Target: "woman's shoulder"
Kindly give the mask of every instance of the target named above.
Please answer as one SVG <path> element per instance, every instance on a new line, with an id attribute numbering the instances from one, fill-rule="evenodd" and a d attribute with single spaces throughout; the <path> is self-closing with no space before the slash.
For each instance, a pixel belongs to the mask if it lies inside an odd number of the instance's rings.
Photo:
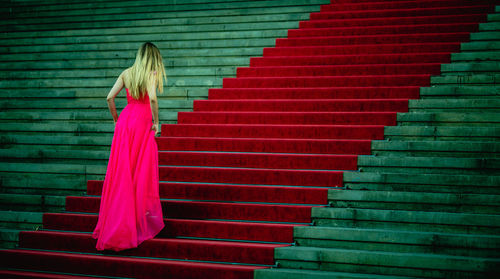
<path id="1" fill-rule="evenodd" d="M 128 85 L 129 84 L 128 80 L 129 82 L 129 75 L 130 67 L 122 71 L 122 73 L 120 75 L 125 86 L 125 87 L 129 88 L 125 85 Z"/>

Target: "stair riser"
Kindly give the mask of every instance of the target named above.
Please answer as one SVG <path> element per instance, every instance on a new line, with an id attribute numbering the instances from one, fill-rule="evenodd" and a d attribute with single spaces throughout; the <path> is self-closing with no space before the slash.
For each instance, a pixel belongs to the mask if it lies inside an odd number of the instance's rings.
<path id="1" fill-rule="evenodd" d="M 228 138 L 181 138 L 172 137 L 168 138 L 158 137 L 156 139 L 159 150 L 198 151 L 215 151 L 238 152 L 260 152 L 283 153 L 298 153 L 321 154 L 370 154 L 370 140 L 315 140 L 271 139 L 250 139 Z"/>
<path id="2" fill-rule="evenodd" d="M 243 240 L 252 241 L 261 241 L 289 243 L 293 242 L 293 225 L 280 225 L 251 223 L 227 222 L 213 222 L 190 220 L 182 220 L 164 219 L 165 224 L 165 228 L 157 237 L 159 238 L 188 237 Z M 45 213 L 43 217 L 43 229 L 68 230 L 86 232 L 92 232 L 97 224 L 97 215 L 70 215 Z"/>
<path id="3" fill-rule="evenodd" d="M 356 36 L 348 37 L 339 36 L 335 37 L 325 37 L 298 38 L 276 39 L 276 47 L 294 47 L 317 46 L 338 46 L 359 45 L 382 44 L 395 44 L 428 43 L 440 43 L 465 42 L 469 41 L 469 33 L 447 33 L 445 34 L 420 36 L 414 35 L 386 36 L 382 35 L 361 37 Z M 367 53 L 381 53 L 373 51 Z"/>
<path id="4" fill-rule="evenodd" d="M 234 154 L 226 153 L 207 153 L 163 152 L 159 152 L 159 164 L 173 166 L 207 166 L 228 167 L 251 168 L 289 169 L 307 169 L 330 170 L 357 170 L 357 156 L 341 155 L 285 155 L 271 154 L 267 155 L 263 154 L 260 155 L 247 153 Z"/>
<path id="5" fill-rule="evenodd" d="M 340 20 L 321 20 L 301 21 L 298 28 L 317 28 L 340 27 L 367 26 L 399 25 L 427 24 L 442 23 L 451 23 L 474 22 L 484 22 L 487 18 L 485 14 L 478 14 L 474 15 L 467 15 L 437 16 L 405 17 L 395 17 L 379 19 L 362 19 Z"/>
<path id="6" fill-rule="evenodd" d="M 269 57 L 265 58 L 259 57 L 253 58 L 255 57 L 250 58 L 250 67 L 275 66 L 291 66 L 314 65 L 353 65 L 360 64 L 364 65 L 377 64 L 395 64 L 418 63 L 450 63 L 450 55 L 446 53 L 430 53 L 426 54 L 413 54 L 379 55 L 354 55 L 350 56 L 346 55 L 328 56 L 317 56 L 295 57 L 291 59 L 287 57 L 277 57 L 273 58 Z"/>
<path id="7" fill-rule="evenodd" d="M 419 87 L 362 87 L 344 88 L 340 87 L 326 88 L 283 88 L 263 89 L 230 89 L 226 88 L 218 89 L 209 89 L 209 100 L 228 99 L 392 99 L 396 98 L 403 99 L 412 99 L 419 98 Z M 294 60 L 287 58 L 287 60 Z"/>

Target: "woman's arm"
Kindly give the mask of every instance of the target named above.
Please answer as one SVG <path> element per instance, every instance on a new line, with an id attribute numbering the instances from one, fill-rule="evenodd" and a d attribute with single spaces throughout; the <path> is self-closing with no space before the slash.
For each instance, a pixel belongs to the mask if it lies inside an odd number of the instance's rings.
<path id="1" fill-rule="evenodd" d="M 149 85 L 147 90 L 150 102 L 151 109 L 153 118 L 153 125 L 151 129 L 155 130 L 155 136 L 159 129 L 159 123 L 158 102 L 156 94 L 157 80 L 156 74 L 155 72 L 152 76 L 151 81 Z"/>
<path id="2" fill-rule="evenodd" d="M 112 115 L 115 125 L 118 119 L 118 115 L 116 110 L 116 106 L 114 100 L 118 93 L 122 90 L 124 86 L 123 78 L 124 70 L 117 79 L 114 85 L 108 94 L 107 99 L 108 107 Z"/>

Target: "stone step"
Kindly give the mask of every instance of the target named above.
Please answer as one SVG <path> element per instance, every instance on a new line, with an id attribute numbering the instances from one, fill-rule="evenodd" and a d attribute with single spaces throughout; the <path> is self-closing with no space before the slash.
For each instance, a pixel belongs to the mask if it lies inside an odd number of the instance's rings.
<path id="1" fill-rule="evenodd" d="M 14 48 L 0 47 L 0 53 L 33 53 L 66 52 L 89 51 L 111 51 L 115 52 L 119 50 L 121 51 L 136 52 L 139 46 L 139 42 L 115 42 L 110 44 L 94 43 L 77 44 L 63 45 L 59 44 L 45 45 L 37 45 L 17 46 Z M 196 39 L 185 41 L 167 40 L 163 40 L 157 43 L 156 44 L 159 49 L 211 49 L 216 52 L 219 48 L 232 48 L 255 47 L 273 47 L 275 44 L 275 38 L 255 38 L 251 39 L 213 40 L 202 40 Z M 179 65 L 181 60 L 174 64 L 168 62 L 176 57 L 165 57 L 164 63 L 166 67 Z M 193 66 L 198 66 L 202 63 L 199 64 L 195 62 L 187 61 L 192 63 Z M 133 56 L 131 56 L 129 60 L 133 63 Z"/>
<path id="2" fill-rule="evenodd" d="M 368 274 L 363 274 L 359 272 L 355 271 L 353 273 L 341 272 L 327 271 L 323 270 L 319 271 L 318 270 L 300 269 L 278 268 L 268 268 L 266 269 L 256 269 L 254 272 L 255 278 L 264 279 L 407 279 L 411 277 L 409 277 L 386 275 Z"/>
<path id="3" fill-rule="evenodd" d="M 478 99 L 423 99 L 421 100 L 409 100 L 409 112 L 431 112 L 435 111 L 458 112 L 475 112 L 496 113 L 500 112 L 500 100 Z M 466 76 L 472 79 L 478 76 L 476 75 L 472 76 Z M 500 78 L 500 73 L 497 77 Z"/>
<path id="4" fill-rule="evenodd" d="M 431 253 L 447 255 L 474 257 L 499 257 L 500 237 L 497 235 L 485 235 L 427 232 L 371 229 L 336 227 L 302 226 L 294 228 L 294 239 L 298 246 L 363 250 L 408 253 Z"/>
<path id="5" fill-rule="evenodd" d="M 169 37 L 178 35 L 182 33 L 202 32 L 241 31 L 257 30 L 261 31 L 265 30 L 282 29 L 296 29 L 299 25 L 299 21 L 273 21 L 271 25 L 269 22 L 246 22 L 242 23 L 210 24 L 194 25 L 196 24 L 178 25 L 170 25 L 160 24 L 155 26 L 137 27 L 130 26 L 126 27 L 90 29 L 54 30 L 28 32 L 14 32 L 4 33 L 0 35 L 0 39 L 17 39 L 38 37 L 39 38 L 70 37 L 75 37 L 75 38 L 95 35 L 95 34 L 111 36 L 138 34 L 158 34 L 161 30 L 161 34 Z"/>
<path id="6" fill-rule="evenodd" d="M 393 229 L 409 231 L 419 231 L 473 234 L 498 234 L 500 231 L 500 215 L 492 214 L 480 214 L 437 212 L 398 210 L 369 209 L 349 208 L 340 208 L 312 207 L 312 216 L 314 224 L 318 226 L 335 227 L 365 228 L 372 229 Z"/>
<path id="7" fill-rule="evenodd" d="M 500 36 L 500 32 L 498 31 L 483 31 L 479 32 L 475 32 L 470 34 L 470 40 L 473 41 L 498 41 L 498 39 Z"/>
<path id="8" fill-rule="evenodd" d="M 409 157 L 449 157 L 472 158 L 500 158 L 500 142 L 485 142 L 463 141 L 388 141 L 374 140 L 371 145 L 372 154 L 378 156 Z"/>
<path id="9" fill-rule="evenodd" d="M 357 172 L 344 172 L 343 177 L 344 185 L 346 189 L 357 190 L 390 191 L 428 192 L 435 193 L 492 194 L 500 194 L 500 190 L 497 186 L 500 185 L 500 176 L 496 175 L 453 175 L 431 174 L 412 174 L 411 179 L 408 179 L 409 175 L 405 173 Z"/>
<path id="10" fill-rule="evenodd" d="M 0 59 L 7 62 L 22 61 L 47 61 L 60 59 L 62 54 L 69 60 L 116 59 L 130 59 L 136 56 L 136 51 L 132 50 L 117 50 L 115 51 L 96 51 L 74 52 L 51 52 L 29 53 L 4 53 L 0 54 Z M 233 56 L 262 56 L 263 52 L 262 47 L 243 47 L 235 48 L 230 47 L 226 48 L 218 48 L 215 50 L 212 48 L 196 48 L 188 49 L 184 48 L 176 49 L 169 49 L 162 58 L 168 61 L 171 58 L 199 56 L 206 57 Z M 243 31 L 238 34 L 231 32 L 216 34 L 221 39 L 225 39 L 229 40 L 235 38 L 244 38 L 246 34 L 248 39 L 258 36 L 262 33 L 262 37 L 267 37 L 274 38 L 284 36 L 282 31 Z M 104 43 L 106 42 L 97 40 L 98 36 L 94 36 L 87 39 L 83 38 L 77 38 L 80 40 L 93 43 Z M 130 40 L 130 38 L 116 36 L 115 40 L 110 37 L 109 42 L 114 41 Z M 191 33 L 197 37 L 209 36 L 213 33 Z M 155 41 L 158 39 L 151 36 L 144 36 L 143 41 Z M 58 38 L 52 40 L 54 44 L 66 44 L 70 42 L 55 42 Z M 193 38 L 178 38 L 184 40 L 189 40 Z"/>
<path id="11" fill-rule="evenodd" d="M 479 85 L 484 85 L 482 84 L 489 85 L 498 84 L 500 81 L 500 73 L 494 73 L 490 74 L 479 74 L 457 75 L 435 76 L 431 76 L 431 85 L 439 85 L 443 84 L 446 85 L 451 84 L 456 85 L 454 84 Z"/>
<path id="12" fill-rule="evenodd" d="M 280 247 L 275 249 L 275 257 L 279 266 L 284 268 L 307 269 L 343 272 L 360 272 L 374 274 L 398 276 L 413 276 L 421 278 L 447 278 L 454 277 L 460 274 L 460 277 L 469 278 L 486 278 L 489 276 L 494 276 L 497 267 L 500 263 L 500 259 L 492 259 L 476 257 L 467 257 L 421 253 L 402 253 L 344 249 L 289 246 L 291 247 Z"/>
<path id="13" fill-rule="evenodd" d="M 407 126 L 436 126 L 440 125 L 453 126 L 461 126 L 465 125 L 472 126 L 498 126 L 500 123 L 500 113 L 488 112 L 489 111 L 483 112 L 428 112 L 433 110 L 425 109 L 414 109 L 418 112 L 402 113 L 398 113 L 397 119 L 398 125 Z"/>
<path id="14" fill-rule="evenodd" d="M 87 9 L 82 11 L 74 10 L 71 15 L 65 10 L 50 12 L 37 12 L 38 17 L 28 14 L 23 18 L 17 16 L 3 21 L 0 26 L 4 28 L 17 24 L 27 25 L 43 23 L 68 23 L 86 21 L 100 21 L 121 20 L 129 22 L 134 21 L 139 21 L 145 18 L 144 14 L 147 14 L 147 19 L 158 19 L 195 17 L 218 17 L 227 16 L 250 15 L 282 14 L 295 13 L 307 13 L 319 11 L 319 5 L 329 3 L 325 0 L 300 0 L 294 2 L 292 6 L 290 2 L 284 1 L 254 1 L 237 5 L 230 4 L 226 5 L 224 9 L 218 9 L 210 8 L 205 4 L 197 5 L 198 9 L 194 9 L 188 5 L 184 5 L 185 9 L 176 10 L 172 9 L 172 6 L 164 5 L 151 10 L 151 7 L 144 6 L 139 9 L 136 7 L 128 7 L 112 10 L 92 9 L 93 14 L 89 14 Z M 49 14 L 50 16 L 42 17 L 43 14 Z"/>
<path id="15" fill-rule="evenodd" d="M 19 239 L 19 234 L 20 230 L 17 229 L 3 228 L 0 227 L 0 248 L 6 248 L 10 249 L 11 248 L 17 248 Z"/>
<path id="16" fill-rule="evenodd" d="M 500 31 L 500 23 L 498 22 L 488 22 L 486 23 L 480 23 L 479 26 L 479 31 Z"/>
<path id="17" fill-rule="evenodd" d="M 65 98 L 41 99 L 34 102 L 31 100 L 23 100 L 23 98 L 15 99 L 0 99 L 0 107 L 2 110 L 23 109 L 59 109 L 63 110 L 74 109 L 81 109 L 92 110 L 96 109 L 103 110 L 109 109 L 106 100 L 106 95 L 103 94 L 99 103 L 93 98 L 71 98 L 69 99 Z M 177 100 L 161 99 L 162 94 L 158 93 L 159 98 L 158 103 L 159 109 L 166 110 L 171 112 L 180 109 L 185 109 L 190 110 L 193 106 L 193 101 L 183 100 Z M 123 109 L 127 103 L 126 98 L 115 99 L 116 108 Z M 120 94 L 125 95 L 124 92 Z"/>
<path id="18" fill-rule="evenodd" d="M 487 19 L 488 22 L 500 22 L 500 14 L 498 13 L 491 13 L 493 14 L 488 14 Z"/>
<path id="19" fill-rule="evenodd" d="M 238 15 L 216 16 L 201 16 L 193 17 L 186 13 L 183 17 L 174 17 L 154 19 L 128 20 L 119 20 L 111 21 L 103 19 L 99 21 L 66 22 L 62 27 L 58 22 L 46 23 L 19 25 L 9 25 L 9 32 L 26 32 L 62 30 L 90 29 L 99 28 L 144 27 L 171 26 L 202 25 L 207 25 L 216 24 L 218 25 L 244 23 L 267 22 L 271 25 L 273 22 L 294 21 L 300 21 L 309 19 L 309 12 L 296 10 L 297 11 L 284 14 L 275 13 L 271 14 Z M 318 10 L 313 7 L 308 7 L 312 11 Z"/>
<path id="20" fill-rule="evenodd" d="M 361 172 L 383 172 L 417 174 L 461 174 L 484 175 L 493 175 L 500 172 L 500 159 L 494 158 L 456 158 L 434 157 L 400 157 L 384 156 L 360 155 L 358 158 L 358 167 Z"/>
<path id="21" fill-rule="evenodd" d="M 0 156 L 3 162 L 14 162 L 37 163 L 55 163 L 78 164 L 89 164 L 98 165 L 96 164 L 106 165 L 109 158 L 109 151 L 105 150 L 88 150 L 83 148 L 79 150 L 62 148 L 55 145 L 47 147 L 39 147 L 35 146 L 17 145 L 12 148 L 4 148 L 0 149 Z"/>
<path id="22" fill-rule="evenodd" d="M 447 140 L 454 141 L 458 140 L 475 141 L 498 141 L 500 138 L 500 127 L 480 127 L 458 126 L 429 126 L 431 127 L 423 126 L 388 126 L 384 128 L 384 134 L 386 138 L 390 138 L 392 140 Z"/>
<path id="23" fill-rule="evenodd" d="M 54 212 L 60 212 L 64 211 L 65 207 L 65 197 L 61 196 L 41 195 L 14 194 L 13 194 L 0 193 L 0 210 L 31 211 Z"/>
<path id="24" fill-rule="evenodd" d="M 471 74 L 479 74 L 483 73 L 490 74 L 494 74 L 494 72 L 500 72 L 500 61 L 488 61 L 484 62 L 471 62 L 467 63 L 461 62 L 457 62 L 449 64 L 441 64 L 441 75 L 454 75 L 466 74 L 464 75 Z"/>
<path id="25" fill-rule="evenodd" d="M 61 145 L 66 145 L 70 148 L 73 147 L 78 148 L 78 146 L 85 146 L 85 148 L 90 149 L 92 145 L 95 148 L 107 148 L 108 150 L 112 140 L 112 135 L 104 135 L 99 137 L 79 136 L 75 136 L 71 135 L 65 136 L 49 135 L 51 136 L 35 135 L 15 135 L 7 134 L 0 137 L 0 146 L 7 147 L 10 145 L 18 144 L 21 145 L 48 145 L 46 146 L 55 145 L 59 145 L 58 148 L 61 148 Z"/>
<path id="26" fill-rule="evenodd" d="M 498 214 L 500 207 L 500 195 L 482 194 L 435 193 L 413 192 L 379 191 L 342 190 L 329 190 L 328 195 L 328 199 L 331 207 L 338 208 L 384 209 L 391 210 L 403 210 L 426 211 L 441 212 L 494 214 Z"/>
<path id="27" fill-rule="evenodd" d="M 454 98 L 467 99 L 485 99 L 498 98 L 500 95 L 500 86 L 496 85 L 491 85 L 489 86 L 485 85 L 481 86 L 465 85 L 462 86 L 458 85 L 435 85 L 431 87 L 420 87 L 420 95 L 422 99 L 439 98 Z"/>
<path id="28" fill-rule="evenodd" d="M 474 51 L 468 51 L 457 53 L 451 53 L 451 60 L 452 62 L 473 61 L 477 62 L 478 61 L 496 61 L 500 60 L 500 51 L 496 50 Z"/>
<path id="29" fill-rule="evenodd" d="M 463 52 L 484 51 L 489 51 L 500 50 L 500 42 L 496 41 L 471 41 L 473 42 L 462 43 L 461 46 L 461 51 Z"/>
<path id="30" fill-rule="evenodd" d="M 11 229 L 26 230 L 36 230 L 42 227 L 42 217 L 43 213 L 41 212 L 18 211 L 8 210 L 0 210 L 0 227 L 5 228 Z"/>
<path id="31" fill-rule="evenodd" d="M 37 122 L 41 122 L 45 120 L 56 120 L 65 121 L 77 120 L 81 121 L 98 120 L 106 120 L 111 121 L 112 119 L 111 113 L 107 110 L 103 109 L 83 109 L 75 111 L 61 111 L 54 109 L 55 111 L 46 112 L 38 110 L 26 111 L 14 111 L 0 112 L 0 122 L 6 120 L 16 120 L 19 122 L 30 121 Z M 159 111 L 159 120 L 163 123 L 176 123 L 177 119 L 177 109 L 175 111 L 165 108 Z"/>

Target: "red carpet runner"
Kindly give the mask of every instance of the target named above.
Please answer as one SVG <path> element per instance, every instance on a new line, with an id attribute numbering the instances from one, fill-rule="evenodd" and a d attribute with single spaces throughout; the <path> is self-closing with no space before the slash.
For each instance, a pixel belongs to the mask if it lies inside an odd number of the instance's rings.
<path id="1" fill-rule="evenodd" d="M 237 77 L 224 79 L 223 88 L 209 90 L 209 100 L 194 101 L 194 112 L 178 112 L 178 124 L 162 125 L 161 136 L 157 140 L 159 147 L 161 195 L 167 226 L 160 236 L 144 243 L 138 248 L 118 254 L 135 257 L 106 256 L 95 252 L 95 242 L 89 233 L 96 225 L 102 181 L 88 181 L 88 197 L 67 196 L 67 213 L 45 213 L 43 221 L 44 231 L 27 231 L 20 234 L 20 249 L 1 251 L 4 263 L 11 267 L 83 274 L 148 278 L 159 278 L 168 274 L 173 278 L 253 278 L 253 269 L 274 265 L 273 251 L 276 246 L 293 244 L 293 226 L 310 224 L 311 206 L 327 206 L 327 188 L 335 187 L 342 188 L 342 171 L 357 171 L 357 154 L 370 154 L 371 139 L 384 139 L 384 126 L 396 124 L 396 113 L 408 111 L 408 99 L 419 98 L 419 87 L 429 85 L 431 75 L 439 75 L 441 63 L 450 63 L 450 52 L 458 52 L 461 45 L 494 8 L 489 1 L 442 0 L 400 1 L 345 1 L 322 6 L 321 12 L 311 14 L 311 21 L 300 22 L 300 29 L 290 30 L 288 38 L 277 40 L 276 47 L 264 49 L 264 56 L 251 59 L 250 67 L 237 69 Z"/>

